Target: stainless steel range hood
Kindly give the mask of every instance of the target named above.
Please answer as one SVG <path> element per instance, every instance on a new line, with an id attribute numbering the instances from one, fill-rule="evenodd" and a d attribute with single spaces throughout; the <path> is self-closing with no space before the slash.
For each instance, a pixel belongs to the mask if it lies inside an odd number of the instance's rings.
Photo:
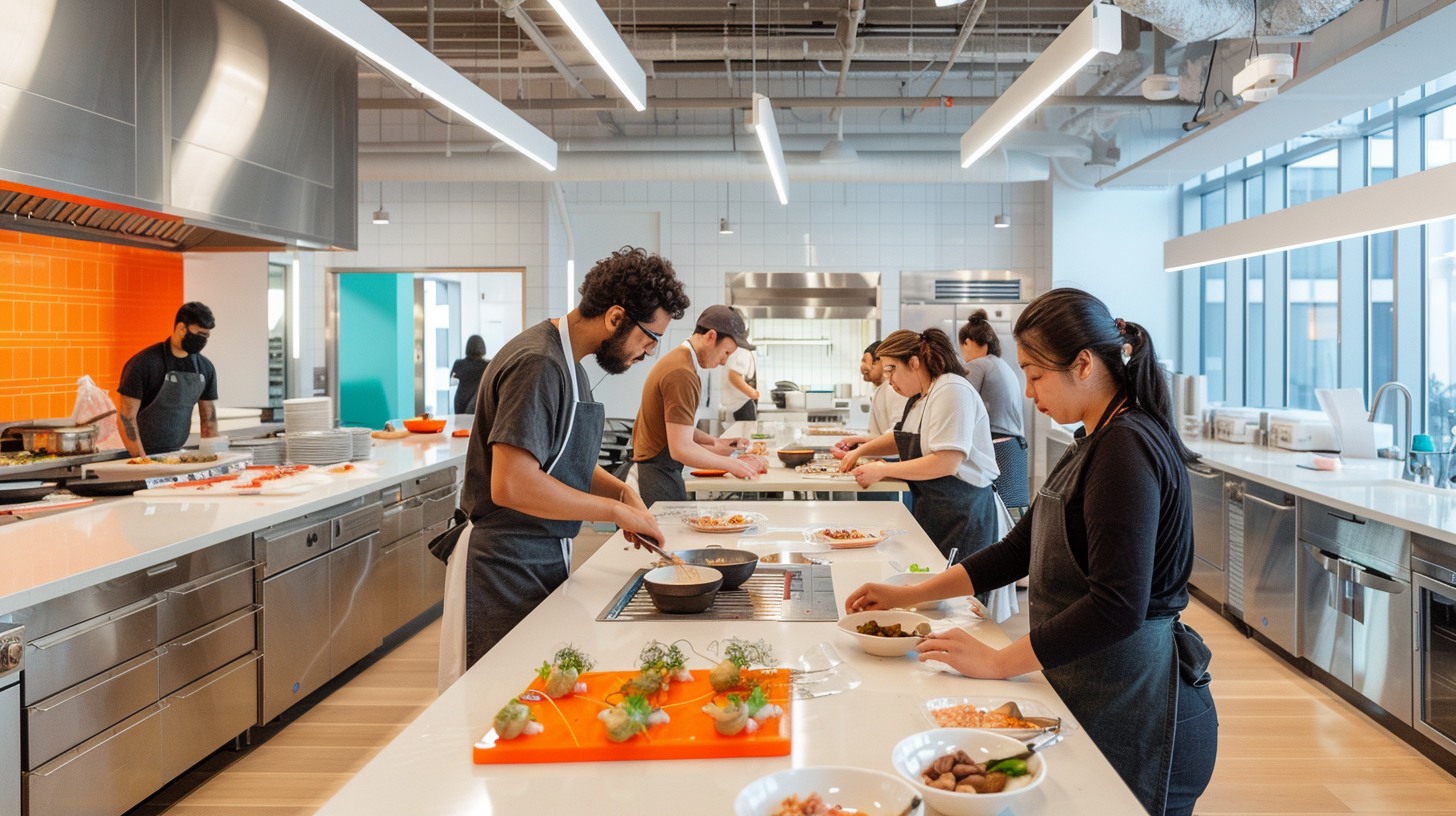
<path id="1" fill-rule="evenodd" d="M 728 276 L 728 305 L 738 308 L 750 319 L 880 319 L 879 273 L 767 272 L 733 273 Z"/>
<path id="2" fill-rule="evenodd" d="M 239 250 L 277 250 L 287 248 L 284 243 L 209 228 L 189 223 L 183 219 L 135 210 L 110 207 L 101 202 L 74 201 L 23 192 L 0 189 L 0 228 L 57 237 L 168 251 Z"/>

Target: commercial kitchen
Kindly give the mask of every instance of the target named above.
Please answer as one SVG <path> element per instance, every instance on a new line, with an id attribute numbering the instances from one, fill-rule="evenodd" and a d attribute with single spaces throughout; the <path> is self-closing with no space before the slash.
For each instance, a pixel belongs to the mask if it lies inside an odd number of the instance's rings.
<path id="1" fill-rule="evenodd" d="M 1456 48 L 1454 0 L 1112 0 L 730 0 L 0 0 L 0 816 L 247 816 L 682 812 L 686 814 L 1456 814 Z"/>

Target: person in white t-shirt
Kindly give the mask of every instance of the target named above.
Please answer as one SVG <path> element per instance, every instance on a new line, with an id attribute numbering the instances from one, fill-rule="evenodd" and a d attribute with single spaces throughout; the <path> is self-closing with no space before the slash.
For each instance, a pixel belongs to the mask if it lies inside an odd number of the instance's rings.
<path id="1" fill-rule="evenodd" d="M 755 421 L 757 416 L 756 408 L 760 393 L 757 388 L 756 358 L 753 351 L 740 347 L 729 358 L 723 369 L 720 389 L 722 406 L 734 421 Z"/>
<path id="2" fill-rule="evenodd" d="M 868 435 L 845 437 L 831 447 L 831 454 L 841 460 L 849 450 L 892 429 L 903 413 L 907 398 L 897 393 L 886 380 L 883 365 L 876 354 L 881 342 L 876 340 L 865 349 L 860 366 L 860 372 L 864 381 L 875 385 L 868 422 Z"/>
<path id="3" fill-rule="evenodd" d="M 914 497 L 912 515 L 944 554 L 965 558 L 996 541 L 997 509 L 992 484 L 999 474 L 990 435 L 990 420 L 982 400 L 962 373 L 960 357 L 945 332 L 934 328 L 918 333 L 900 329 L 885 339 L 877 350 L 890 386 L 909 399 L 899 423 L 891 430 L 845 453 L 840 470 L 853 473 L 864 488 L 887 477 L 906 480 Z M 898 452 L 901 462 L 874 461 L 860 465 L 861 458 L 890 455 Z"/>

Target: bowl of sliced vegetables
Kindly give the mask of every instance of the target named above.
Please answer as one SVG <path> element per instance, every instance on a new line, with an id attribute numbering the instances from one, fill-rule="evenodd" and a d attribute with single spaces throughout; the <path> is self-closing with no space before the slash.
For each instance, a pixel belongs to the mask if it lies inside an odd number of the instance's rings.
<path id="1" fill-rule="evenodd" d="M 930 619 L 917 613 L 894 610 L 873 610 L 848 614 L 839 620 L 838 625 L 842 632 L 866 653 L 877 656 L 898 657 L 910 653 L 930 631 Z"/>
<path id="2" fill-rule="evenodd" d="M 904 739 L 891 752 L 891 765 L 935 811 L 950 816 L 995 816 L 1042 783 L 1048 772 L 1047 762 L 1040 752 L 1018 759 L 1028 748 L 1020 741 L 1000 734 L 969 728 L 943 728 L 918 733 Z"/>
<path id="3" fill-rule="evenodd" d="M 757 779 L 742 789 L 734 801 L 734 816 L 815 816 L 828 813 L 861 814 L 877 816 L 897 816 L 906 812 L 915 797 L 914 789 L 893 774 L 856 767 L 803 767 L 784 770 Z M 921 816 L 925 809 L 923 802 L 908 811 L 909 816 Z"/>

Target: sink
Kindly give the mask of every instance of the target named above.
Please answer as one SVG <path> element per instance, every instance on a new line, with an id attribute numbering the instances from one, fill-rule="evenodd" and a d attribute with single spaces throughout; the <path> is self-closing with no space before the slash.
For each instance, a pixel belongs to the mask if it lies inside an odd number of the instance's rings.
<path id="1" fill-rule="evenodd" d="M 1456 490 L 1411 482 L 1398 479 L 1375 479 L 1373 480 L 1341 480 L 1331 483 L 1329 487 L 1384 488 L 1392 488 L 1424 493 L 1436 496 L 1449 496 L 1456 499 Z"/>

